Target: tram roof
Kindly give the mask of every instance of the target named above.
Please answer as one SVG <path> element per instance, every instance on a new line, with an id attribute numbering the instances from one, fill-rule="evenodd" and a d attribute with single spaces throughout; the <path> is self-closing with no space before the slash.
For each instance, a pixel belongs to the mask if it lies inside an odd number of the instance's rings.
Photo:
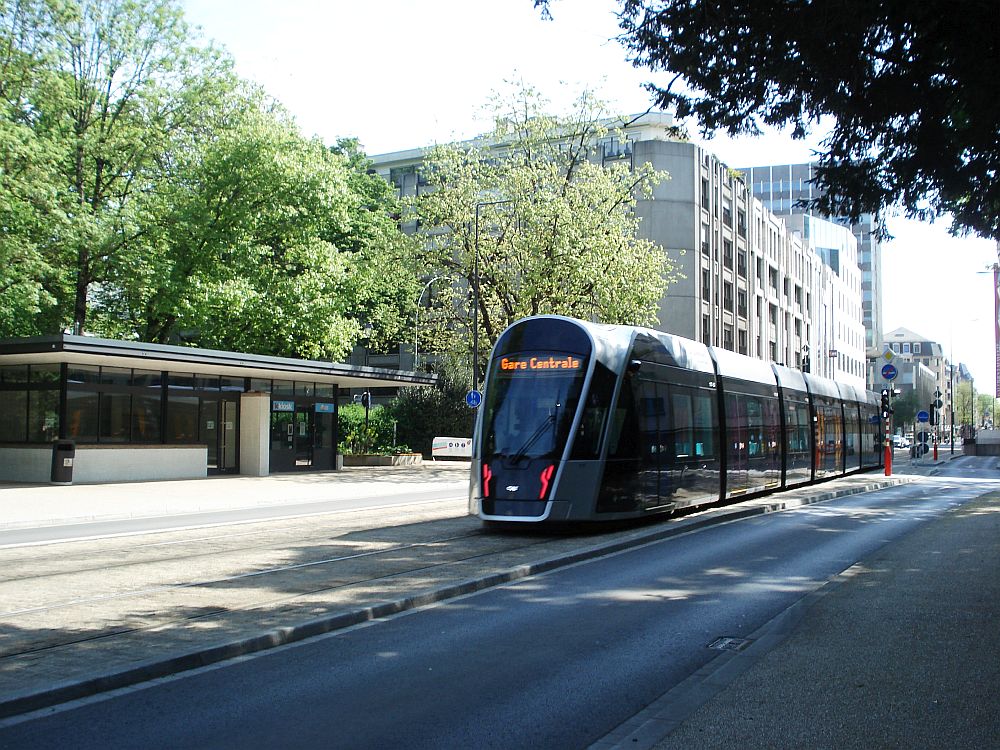
<path id="1" fill-rule="evenodd" d="M 180 346 L 114 340 L 67 334 L 47 336 L 0 341 L 0 365 L 64 362 L 71 363 L 185 372 L 233 377 L 274 378 L 331 383 L 343 388 L 362 388 L 434 385 L 438 376 L 413 372 L 391 370 L 315 360 L 308 360 Z"/>

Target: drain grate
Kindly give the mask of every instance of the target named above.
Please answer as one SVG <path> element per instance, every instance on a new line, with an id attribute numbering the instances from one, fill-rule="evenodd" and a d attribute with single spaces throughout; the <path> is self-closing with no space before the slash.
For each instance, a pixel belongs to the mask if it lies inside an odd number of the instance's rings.
<path id="1" fill-rule="evenodd" d="M 731 651 L 741 651 L 748 647 L 753 642 L 749 639 L 735 637 L 721 636 L 710 643 L 706 646 L 711 649 Z"/>

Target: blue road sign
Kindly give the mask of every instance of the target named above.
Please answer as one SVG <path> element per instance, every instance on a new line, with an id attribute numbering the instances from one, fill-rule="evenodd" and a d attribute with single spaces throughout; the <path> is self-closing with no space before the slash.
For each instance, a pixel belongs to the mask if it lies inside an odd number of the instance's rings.
<path id="1" fill-rule="evenodd" d="M 922 410 L 917 413 L 916 417 L 918 422 L 929 422 L 929 414 L 926 410 Z"/>
<path id="2" fill-rule="evenodd" d="M 897 368 L 890 363 L 883 366 L 881 371 L 882 375 L 885 380 L 890 381 L 896 378 L 898 373 Z"/>
<path id="3" fill-rule="evenodd" d="M 466 403 L 469 408 L 477 408 L 481 405 L 483 396 L 481 392 L 477 390 L 472 390 L 467 393 L 465 399 Z"/>

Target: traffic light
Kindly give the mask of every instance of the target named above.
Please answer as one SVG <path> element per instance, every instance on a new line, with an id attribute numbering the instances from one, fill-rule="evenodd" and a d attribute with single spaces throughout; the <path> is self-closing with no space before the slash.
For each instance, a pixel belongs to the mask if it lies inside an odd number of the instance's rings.
<path id="1" fill-rule="evenodd" d="M 929 425 L 937 425 L 937 413 L 936 402 L 932 401 L 929 406 Z"/>
<path id="2" fill-rule="evenodd" d="M 890 405 L 889 389 L 883 389 L 881 392 L 881 406 L 883 419 L 887 419 L 892 412 Z"/>

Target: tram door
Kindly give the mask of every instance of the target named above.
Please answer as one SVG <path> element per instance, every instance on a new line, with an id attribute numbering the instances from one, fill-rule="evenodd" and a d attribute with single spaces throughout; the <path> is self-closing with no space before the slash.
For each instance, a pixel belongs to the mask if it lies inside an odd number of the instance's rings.
<path id="1" fill-rule="evenodd" d="M 237 403 L 233 400 L 203 398 L 201 404 L 201 439 L 207 446 L 207 467 L 210 471 L 229 472 L 237 470 Z"/>

